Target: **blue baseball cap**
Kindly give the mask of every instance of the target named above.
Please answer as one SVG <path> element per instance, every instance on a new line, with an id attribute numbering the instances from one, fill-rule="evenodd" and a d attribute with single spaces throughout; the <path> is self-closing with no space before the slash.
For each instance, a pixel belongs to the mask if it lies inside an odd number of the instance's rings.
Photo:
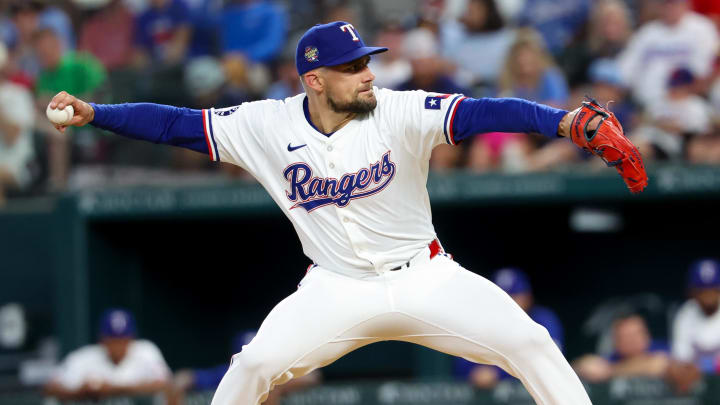
<path id="1" fill-rule="evenodd" d="M 695 261 L 691 264 L 688 277 L 688 286 L 691 288 L 715 288 L 720 287 L 720 262 L 715 259 L 706 258 Z"/>
<path id="2" fill-rule="evenodd" d="M 136 333 L 136 324 L 133 316 L 129 311 L 119 308 L 107 309 L 102 315 L 100 322 L 100 335 L 102 338 L 113 337 L 135 337 Z"/>
<path id="3" fill-rule="evenodd" d="M 296 52 L 296 66 L 299 76 L 311 70 L 324 66 L 337 66 L 368 55 L 387 51 L 389 49 L 382 47 L 369 47 L 364 44 L 357 31 L 352 24 L 342 21 L 338 21 L 326 24 L 318 24 L 306 31 L 299 41 Z"/>
<path id="4" fill-rule="evenodd" d="M 502 289 L 509 294 L 516 294 L 530 292 L 531 290 L 529 280 L 524 272 L 515 268 L 504 268 L 495 272 L 491 280 Z"/>

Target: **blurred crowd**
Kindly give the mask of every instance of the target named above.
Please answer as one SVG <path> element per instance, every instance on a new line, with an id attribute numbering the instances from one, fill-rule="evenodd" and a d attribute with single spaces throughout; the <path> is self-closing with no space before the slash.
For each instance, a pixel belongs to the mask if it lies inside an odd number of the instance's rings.
<path id="1" fill-rule="evenodd" d="M 302 91 L 294 63 L 294 48 L 300 35 L 315 23 L 337 20 L 351 21 L 368 43 L 389 47 L 391 51 L 374 57 L 371 63 L 377 86 L 402 90 L 415 89 L 480 97 L 519 97 L 571 110 L 587 96 L 609 105 L 647 160 L 715 164 L 720 162 L 720 67 L 719 48 L 720 2 L 707 0 L 273 0 L 0 0 L 0 201 L 8 195 L 45 193 L 95 185 L 124 184 L 247 176 L 238 168 L 210 165 L 205 157 L 190 151 L 146 147 L 87 127 L 59 134 L 44 117 L 48 99 L 61 90 L 98 103 L 155 102 L 196 108 L 233 106 L 249 100 L 290 97 Z M 430 163 L 435 170 L 462 168 L 477 172 L 496 170 L 520 172 L 560 168 L 580 163 L 599 164 L 566 141 L 519 133 L 484 133 L 455 148 L 437 147 Z"/>

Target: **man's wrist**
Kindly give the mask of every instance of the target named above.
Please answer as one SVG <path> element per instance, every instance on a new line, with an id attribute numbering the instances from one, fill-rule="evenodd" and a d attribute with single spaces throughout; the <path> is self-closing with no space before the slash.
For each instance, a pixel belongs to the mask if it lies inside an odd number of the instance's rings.
<path id="1" fill-rule="evenodd" d="M 565 114 L 558 125 L 558 130 L 557 135 L 564 137 L 570 137 L 570 128 L 572 124 L 572 121 L 580 108 L 579 108 Z"/>
<path id="2" fill-rule="evenodd" d="M 92 123 L 94 121 L 95 117 L 95 110 L 94 105 L 90 104 L 87 105 L 90 107 L 90 115 L 88 123 Z"/>

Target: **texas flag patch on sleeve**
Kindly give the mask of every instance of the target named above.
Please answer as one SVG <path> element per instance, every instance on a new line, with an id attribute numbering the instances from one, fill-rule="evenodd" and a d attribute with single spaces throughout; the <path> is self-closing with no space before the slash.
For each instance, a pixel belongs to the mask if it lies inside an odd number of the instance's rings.
<path id="1" fill-rule="evenodd" d="M 441 94 L 443 95 L 427 96 L 425 100 L 424 107 L 426 109 L 436 110 L 440 110 L 441 104 L 442 99 L 446 99 L 450 96 L 447 94 Z"/>

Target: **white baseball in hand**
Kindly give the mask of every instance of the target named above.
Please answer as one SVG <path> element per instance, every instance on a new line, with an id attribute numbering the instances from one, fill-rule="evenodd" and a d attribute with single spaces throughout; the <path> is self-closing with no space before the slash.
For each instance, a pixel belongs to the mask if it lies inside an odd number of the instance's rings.
<path id="1" fill-rule="evenodd" d="M 72 106 L 68 105 L 63 109 L 52 108 L 48 105 L 46 112 L 48 119 L 54 124 L 60 125 L 64 125 L 68 123 L 72 120 L 74 114 L 74 110 Z"/>

